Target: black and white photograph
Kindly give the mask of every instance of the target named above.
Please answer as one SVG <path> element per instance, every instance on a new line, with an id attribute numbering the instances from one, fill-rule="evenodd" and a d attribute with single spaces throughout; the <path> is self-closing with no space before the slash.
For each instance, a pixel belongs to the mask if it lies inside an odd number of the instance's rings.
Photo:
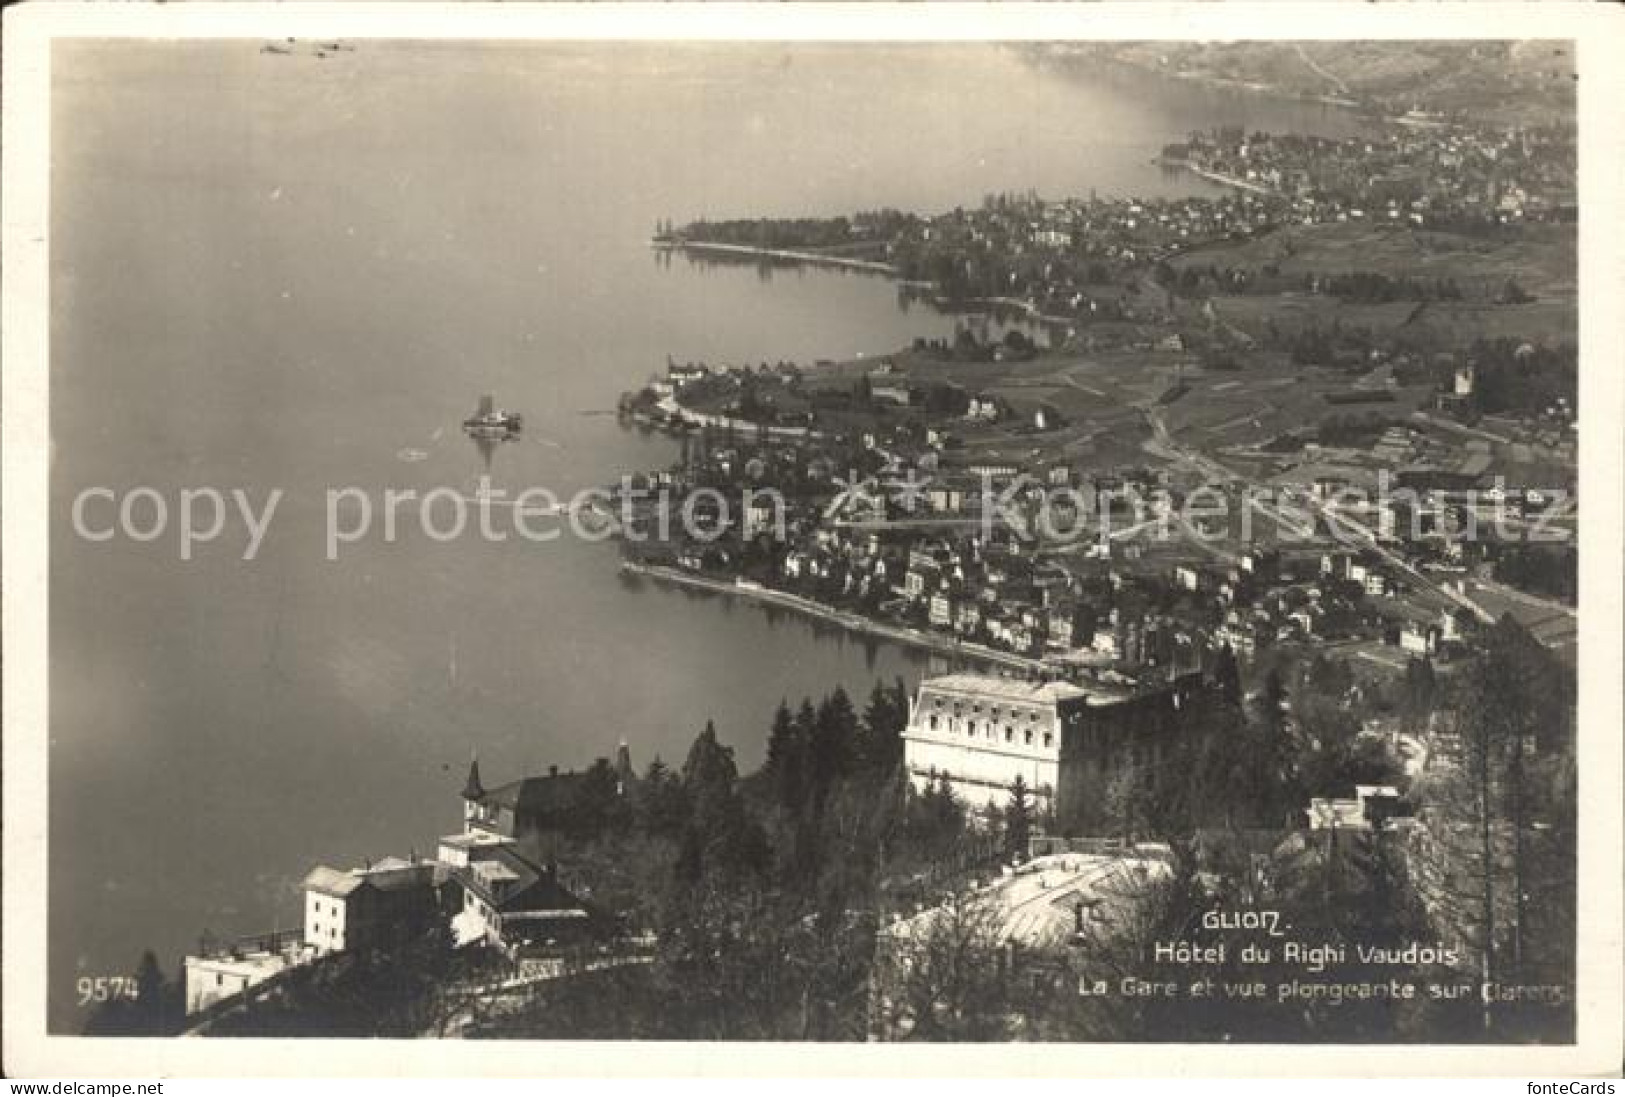
<path id="1" fill-rule="evenodd" d="M 252 25 L 193 6 L 90 5 L 6 12 L 5 769 L 7 1074 L 112 1070 L 160 1036 L 232 1073 L 225 1045 L 318 1055 L 344 1038 L 616 1045 L 1045 1045 L 1221 1048 L 1242 1071 L 1274 1047 L 1434 1051 L 1464 1071 L 1502 1054 L 1617 1071 L 1620 962 L 1620 253 L 1581 262 L 1619 232 L 1619 177 L 1617 106 L 1583 110 L 1620 20 L 1559 3 L 1543 21 L 1435 4 L 1427 20 L 1375 9 L 1340 35 L 1325 4 L 1242 21 L 1059 5 L 936 31 L 937 5 L 836 19 L 788 4 L 750 33 L 610 11 L 262 10 Z"/>

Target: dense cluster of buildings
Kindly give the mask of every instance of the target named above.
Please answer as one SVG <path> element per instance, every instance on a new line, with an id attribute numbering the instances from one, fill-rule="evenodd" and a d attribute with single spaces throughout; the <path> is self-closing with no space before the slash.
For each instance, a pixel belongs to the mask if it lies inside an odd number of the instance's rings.
<path id="1" fill-rule="evenodd" d="M 1571 133 L 1553 128 L 1488 129 L 1457 126 L 1393 126 L 1356 138 L 1337 140 L 1298 134 L 1247 133 L 1239 128 L 1192 134 L 1185 143 L 1165 148 L 1165 156 L 1207 173 L 1253 187 L 1292 202 L 1292 220 L 1308 223 L 1355 220 L 1394 221 L 1420 226 L 1478 220 L 1504 223 L 1527 220 L 1574 218 L 1575 148 Z"/>
<path id="2" fill-rule="evenodd" d="M 1007 302 L 1054 321 L 1097 323 L 1164 318 L 1169 302 L 1158 293 L 1123 293 L 1123 274 L 1143 271 L 1207 242 L 1242 238 L 1283 225 L 1358 223 L 1454 229 L 1575 219 L 1575 147 L 1571 132 L 1557 128 L 1493 129 L 1423 123 L 1386 126 L 1350 140 L 1218 128 L 1164 148 L 1164 162 L 1225 184 L 1232 191 L 1216 198 L 1145 199 L 1088 197 L 1046 201 L 1033 194 L 990 196 L 981 206 L 929 216 L 895 214 L 877 225 L 843 222 L 847 243 L 879 244 L 890 267 L 909 283 L 927 283 L 949 301 Z M 691 225 L 696 242 L 726 226 Z"/>
<path id="3" fill-rule="evenodd" d="M 1346 438 L 1327 428 L 1321 441 L 1226 446 L 1221 452 L 1250 473 L 1224 480 L 1174 467 L 1089 466 L 1054 448 L 1032 447 L 1020 461 L 957 445 L 957 436 L 1007 421 L 1020 411 L 994 392 L 968 391 L 956 410 L 880 421 L 858 434 L 788 438 L 706 429 L 684 435 L 682 463 L 649 478 L 678 501 L 698 488 L 773 487 L 779 497 L 736 514 L 722 537 L 639 549 L 698 575 L 749 582 L 866 615 L 956 644 L 1030 659 L 1067 676 L 1111 684 L 1191 670 L 1225 645 L 1244 657 L 1281 643 L 1369 641 L 1400 649 L 1398 657 L 1440 654 L 1456 642 L 1468 579 L 1499 576 L 1503 558 L 1535 527 L 1560 549 L 1573 538 L 1572 417 L 1539 424 L 1485 417 L 1473 430 L 1434 428 L 1433 416 L 1352 412 Z M 1236 530 L 1261 483 L 1273 512 L 1298 513 L 1304 534 L 1282 544 Z M 1473 361 L 1451 357 L 1440 404 L 1473 396 L 1476 380 Z M 1177 514 L 1195 488 L 1224 495 L 1224 517 L 1198 516 L 1184 529 Z M 912 403 L 917 397 L 900 372 L 883 361 L 864 377 L 870 387 L 893 384 Z M 1384 395 L 1394 365 L 1379 364 L 1350 391 Z M 1341 541 L 1313 532 L 1323 516 L 1348 534 Z M 735 373 L 699 370 L 696 377 L 732 379 Z M 1207 548 L 1190 543 L 1192 531 L 1207 538 Z"/>
<path id="4" fill-rule="evenodd" d="M 1182 489 L 1141 470 L 1108 470 L 1086 478 L 1057 502 L 1035 468 L 1030 490 L 1011 493 L 992 515 L 983 515 L 989 489 L 968 473 L 936 467 L 912 497 L 900 499 L 878 484 L 872 492 L 848 491 L 831 506 L 832 483 L 821 494 L 785 501 L 782 513 L 738 516 L 731 537 L 676 547 L 670 557 L 682 571 L 733 579 L 753 560 L 752 583 L 867 614 L 965 647 L 1021 656 L 1074 678 L 1110 685 L 1197 669 L 1226 645 L 1245 657 L 1276 644 L 1364 638 L 1430 655 L 1458 636 L 1454 604 L 1429 595 L 1370 549 L 1319 542 L 1211 553 L 1194 550 L 1179 538 L 1171 520 L 1118 505 L 1127 486 L 1178 507 Z M 1326 460 L 1325 471 L 1302 486 L 1303 496 L 1371 529 L 1374 537 L 1466 572 L 1463 543 L 1454 537 L 1468 508 L 1480 505 L 1463 491 L 1423 485 L 1400 509 L 1369 501 L 1343 465 Z M 1067 552 L 1045 552 L 1035 507 L 1048 507 L 1042 521 L 1078 531 Z M 1014 469 L 982 469 L 1001 498 Z M 721 450 L 712 459 L 737 463 L 733 450 Z M 1135 537 L 1112 533 L 1139 527 Z"/>

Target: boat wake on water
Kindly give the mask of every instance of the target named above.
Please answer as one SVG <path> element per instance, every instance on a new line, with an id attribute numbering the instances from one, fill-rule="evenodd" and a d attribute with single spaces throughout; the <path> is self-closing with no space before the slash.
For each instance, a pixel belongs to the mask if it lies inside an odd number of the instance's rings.
<path id="1" fill-rule="evenodd" d="M 494 508 L 505 508 L 519 514 L 540 517 L 554 517 L 566 513 L 567 507 L 558 503 L 540 503 L 527 501 L 519 497 L 510 497 L 499 491 L 493 492 L 477 491 L 463 494 L 459 497 L 465 502 L 475 506 L 486 506 Z"/>

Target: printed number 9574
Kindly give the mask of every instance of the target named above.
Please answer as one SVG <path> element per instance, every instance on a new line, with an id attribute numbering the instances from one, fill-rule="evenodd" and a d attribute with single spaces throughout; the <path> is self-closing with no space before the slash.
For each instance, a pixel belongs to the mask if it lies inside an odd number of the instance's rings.
<path id="1" fill-rule="evenodd" d="M 135 1000 L 140 996 L 137 983 L 133 976 L 103 976 L 97 977 L 83 976 L 78 978 L 76 987 L 79 998 L 78 1004 L 82 1007 L 93 1002 L 101 1003 L 117 999 Z"/>

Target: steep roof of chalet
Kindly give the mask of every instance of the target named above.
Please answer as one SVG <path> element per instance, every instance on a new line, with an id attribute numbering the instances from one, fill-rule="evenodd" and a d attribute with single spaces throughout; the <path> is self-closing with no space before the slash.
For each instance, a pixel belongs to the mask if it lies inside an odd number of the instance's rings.
<path id="1" fill-rule="evenodd" d="M 554 873 L 539 866 L 511 847 L 499 847 L 489 856 L 455 873 L 455 878 L 467 889 L 502 913 L 548 911 L 582 917 L 595 916 L 595 910 L 558 882 Z M 487 885 L 487 878 L 513 880 L 516 886 L 500 901 Z"/>
<path id="2" fill-rule="evenodd" d="M 493 806 L 511 811 L 518 817 L 535 819 L 540 816 L 554 816 L 567 812 L 573 807 L 574 797 L 584 775 L 577 773 L 566 773 L 524 778 L 485 792 L 478 800 L 482 805 Z"/>
<path id="3" fill-rule="evenodd" d="M 336 869 L 320 864 L 308 874 L 303 883 L 304 890 L 311 891 L 338 898 L 347 898 L 368 882 L 363 877 L 355 873 Z"/>
<path id="4" fill-rule="evenodd" d="M 395 857 L 387 857 L 376 864 L 364 869 L 341 870 L 322 865 L 312 869 L 303 882 L 304 890 L 338 898 L 347 898 L 364 888 L 371 888 L 379 892 L 394 892 L 430 886 L 445 880 L 445 869 L 438 862 L 430 860 L 411 862 Z"/>

